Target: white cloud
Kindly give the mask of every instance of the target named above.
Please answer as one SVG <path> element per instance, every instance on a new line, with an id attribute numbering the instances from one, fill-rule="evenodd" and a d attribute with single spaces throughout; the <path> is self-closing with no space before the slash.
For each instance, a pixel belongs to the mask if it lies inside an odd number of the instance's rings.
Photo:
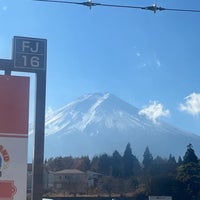
<path id="1" fill-rule="evenodd" d="M 195 115 L 199 115 L 200 113 L 200 93 L 193 93 L 184 98 L 185 102 L 180 104 L 179 107 L 180 110 L 183 111 L 184 111 L 190 114 Z"/>
<path id="2" fill-rule="evenodd" d="M 141 110 L 139 112 L 140 115 L 144 115 L 155 123 L 157 123 L 157 119 L 162 116 L 169 116 L 170 112 L 168 109 L 164 109 L 164 106 L 160 103 L 156 101 L 152 101 L 154 102 L 149 102 L 151 103 L 147 106 L 146 106 Z"/>

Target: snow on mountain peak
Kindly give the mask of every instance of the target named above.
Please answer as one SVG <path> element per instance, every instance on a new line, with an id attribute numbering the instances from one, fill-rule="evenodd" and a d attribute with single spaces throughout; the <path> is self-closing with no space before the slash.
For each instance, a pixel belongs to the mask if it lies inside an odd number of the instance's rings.
<path id="1" fill-rule="evenodd" d="M 164 123 L 155 123 L 143 116 L 139 114 L 139 109 L 138 109 L 115 96 L 108 93 L 96 93 L 94 94 L 89 94 L 85 95 L 57 110 L 49 110 L 46 116 L 45 125 L 45 135 L 46 151 L 49 156 L 54 156 L 54 151 L 52 151 L 48 148 L 53 148 L 57 151 L 57 155 L 64 151 L 68 154 L 77 155 L 83 154 L 94 155 L 95 153 L 110 152 L 117 149 L 123 149 L 128 142 L 132 143 L 141 156 L 146 146 L 149 146 L 154 153 L 160 152 L 164 155 L 171 153 L 182 155 L 180 153 L 184 151 L 187 144 L 191 142 L 194 146 L 200 143 L 200 137 L 195 135 L 189 134 Z M 59 143 L 60 148 L 56 148 L 58 143 Z"/>
<path id="2" fill-rule="evenodd" d="M 97 100 L 89 109 L 87 113 L 85 113 L 85 115 L 83 117 L 79 127 L 81 128 L 79 129 L 83 131 L 87 126 L 89 124 L 93 121 L 98 121 L 100 118 L 96 116 L 96 114 L 98 106 L 99 106 L 108 98 L 110 94 L 108 93 L 103 94 L 101 97 L 100 96 Z"/>
<path id="3" fill-rule="evenodd" d="M 46 117 L 46 121 L 45 125 L 46 129 L 46 135 L 48 135 L 56 133 L 64 129 L 65 128 L 66 130 L 67 128 L 66 133 L 76 129 L 76 130 L 83 131 L 87 126 L 89 124 L 93 121 L 97 121 L 99 120 L 97 116 L 96 115 L 96 111 L 99 106 L 107 99 L 108 99 L 110 95 L 109 93 L 106 93 L 102 94 L 88 94 L 84 95 L 76 100 L 59 109 L 55 111 L 51 111 Z"/>
<path id="4" fill-rule="evenodd" d="M 99 129 L 107 128 L 112 129 L 125 130 L 131 128 L 138 127 L 142 128 L 152 126 L 152 123 L 143 116 L 138 115 L 138 109 L 132 106 L 115 96 L 109 93 L 104 93 L 102 94 L 98 93 L 93 94 L 89 94 L 85 95 L 70 103 L 60 109 L 55 111 L 51 111 L 46 117 L 46 125 L 45 123 L 46 131 L 46 135 L 54 134 L 62 131 L 62 134 L 69 134 L 73 131 L 87 132 L 88 135 L 94 135 L 94 128 L 95 130 L 95 134 L 99 134 Z"/>

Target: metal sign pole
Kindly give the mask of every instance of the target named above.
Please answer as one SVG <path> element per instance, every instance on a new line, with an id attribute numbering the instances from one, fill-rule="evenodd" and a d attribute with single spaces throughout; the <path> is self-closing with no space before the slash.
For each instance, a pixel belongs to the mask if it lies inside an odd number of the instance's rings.
<path id="1" fill-rule="evenodd" d="M 33 173 L 32 190 L 32 200 L 38 200 L 42 199 L 43 191 L 43 172 L 44 144 L 44 134 L 45 114 L 45 103 L 46 83 L 46 69 L 45 71 L 41 71 L 37 73 L 36 82 L 36 103 L 35 124 L 35 128 L 34 155 L 34 160 L 32 168 Z"/>
<path id="2" fill-rule="evenodd" d="M 11 71 L 25 72 L 34 73 L 36 74 L 36 90 L 35 125 L 34 150 L 32 170 L 33 173 L 32 178 L 32 200 L 42 200 L 43 190 L 43 175 L 44 153 L 45 119 L 45 110 L 46 88 L 46 69 L 47 39 L 30 38 L 24 37 L 19 37 L 15 36 L 13 42 L 14 43 L 13 50 L 13 60 L 5 59 L 0 59 L 0 70 L 4 70 L 6 75 L 11 75 Z"/>

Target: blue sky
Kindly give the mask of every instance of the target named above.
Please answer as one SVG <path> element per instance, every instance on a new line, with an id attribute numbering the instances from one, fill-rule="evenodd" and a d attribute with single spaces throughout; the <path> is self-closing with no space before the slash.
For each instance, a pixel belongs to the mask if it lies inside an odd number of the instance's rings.
<path id="1" fill-rule="evenodd" d="M 159 117 L 179 128 L 200 135 L 200 45 L 200 28 L 199 23 L 200 13 L 159 11 L 155 14 L 150 11 L 101 7 L 88 8 L 83 6 L 64 4 L 39 2 L 28 0 L 0 0 L 0 22 L 1 26 L 0 41 L 0 58 L 12 58 L 12 40 L 14 36 L 34 37 L 47 39 L 48 43 L 47 76 L 47 89 L 46 104 L 47 108 L 56 109 L 74 100 L 85 93 L 104 92 L 110 92 L 142 110 L 140 113 L 148 116 L 156 123 Z M 159 0 L 155 1 L 147 0 L 98 0 L 95 2 L 102 3 L 141 6 L 149 6 L 155 3 L 159 6 L 167 8 L 200 9 L 200 2 L 195 0 L 183 0 L 169 1 Z M 31 74 L 31 90 L 33 94 L 35 77 Z M 31 107 L 34 101 L 31 97 Z"/>

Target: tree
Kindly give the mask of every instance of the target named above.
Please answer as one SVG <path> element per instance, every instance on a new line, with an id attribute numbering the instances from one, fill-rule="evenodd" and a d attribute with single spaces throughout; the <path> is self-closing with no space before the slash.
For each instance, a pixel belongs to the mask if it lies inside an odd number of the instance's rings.
<path id="1" fill-rule="evenodd" d="M 99 172 L 99 157 L 98 156 L 94 156 L 92 159 L 90 168 L 92 171 Z"/>
<path id="2" fill-rule="evenodd" d="M 90 169 L 90 161 L 88 156 L 83 156 L 80 158 L 75 158 L 74 161 L 74 168 L 77 169 L 81 170 L 82 171 L 86 171 Z"/>
<path id="3" fill-rule="evenodd" d="M 47 165 L 49 169 L 49 170 L 53 171 L 57 171 L 62 170 L 66 167 L 64 167 L 63 159 L 60 155 L 60 157 L 52 158 L 48 159 L 47 164 Z"/>
<path id="4" fill-rule="evenodd" d="M 137 158 L 132 154 L 132 150 L 130 144 L 131 143 L 128 143 L 124 152 L 123 159 L 123 173 L 125 178 L 131 177 L 132 176 L 138 174 L 138 173 L 140 170 L 140 164 Z"/>
<path id="5" fill-rule="evenodd" d="M 181 181 L 185 186 L 185 190 L 187 191 L 188 199 L 200 199 L 200 195 L 199 191 L 200 185 L 200 165 L 197 163 L 193 162 L 189 162 L 189 163 L 184 164 L 178 167 L 177 172 L 177 180 Z"/>
<path id="6" fill-rule="evenodd" d="M 144 171 L 149 171 L 149 170 L 151 167 L 153 162 L 153 158 L 152 154 L 151 154 L 149 149 L 148 146 L 147 146 L 145 150 L 143 155 L 143 159 L 142 164 L 143 162 Z"/>
<path id="7" fill-rule="evenodd" d="M 176 161 L 175 157 L 170 154 L 169 156 L 168 163 L 171 164 L 176 165 L 177 164 Z"/>
<path id="8" fill-rule="evenodd" d="M 176 176 L 177 163 L 175 157 L 170 154 L 169 158 L 166 164 L 166 172 L 167 174 L 172 176 Z"/>
<path id="9" fill-rule="evenodd" d="M 189 199 L 187 193 L 185 189 L 185 185 L 180 181 L 175 178 L 176 177 L 165 175 L 160 176 L 152 177 L 152 178 L 148 184 L 147 187 L 147 193 L 148 195 L 163 196 L 173 196 L 173 200 L 174 199 L 178 200 Z"/>
<path id="10" fill-rule="evenodd" d="M 107 176 L 103 176 L 99 181 L 97 187 L 97 191 L 101 194 L 109 194 L 107 195 L 111 196 L 111 194 L 113 191 L 113 185 L 115 181 L 114 181 L 113 177 Z"/>
<path id="11" fill-rule="evenodd" d="M 181 155 L 180 157 L 179 155 L 178 162 L 179 167 L 183 162 L 182 157 L 181 159 Z"/>
<path id="12" fill-rule="evenodd" d="M 187 146 L 187 150 L 183 158 L 183 162 L 184 164 L 192 162 L 197 163 L 198 163 L 198 159 L 197 156 L 196 156 L 194 151 L 193 148 L 192 144 L 190 144 Z"/>
<path id="13" fill-rule="evenodd" d="M 151 173 L 152 176 L 165 176 L 168 172 L 169 171 L 168 168 L 168 160 L 166 159 L 161 158 L 163 157 L 157 156 L 153 161 Z"/>
<path id="14" fill-rule="evenodd" d="M 112 176 L 116 178 L 122 177 L 122 172 L 123 166 L 122 157 L 119 153 L 118 151 L 114 151 L 112 155 L 112 165 L 111 163 L 112 169 Z"/>
<path id="15" fill-rule="evenodd" d="M 126 177 L 128 177 L 133 175 L 133 159 L 132 150 L 130 144 L 131 143 L 128 143 L 124 152 L 123 159 L 123 167 L 124 171 L 123 169 L 124 175 Z"/>
<path id="16" fill-rule="evenodd" d="M 109 156 L 105 153 L 101 155 L 100 154 L 98 166 L 99 170 L 99 172 L 104 174 L 105 175 L 110 175 L 111 171 L 111 160 L 110 156 Z"/>

